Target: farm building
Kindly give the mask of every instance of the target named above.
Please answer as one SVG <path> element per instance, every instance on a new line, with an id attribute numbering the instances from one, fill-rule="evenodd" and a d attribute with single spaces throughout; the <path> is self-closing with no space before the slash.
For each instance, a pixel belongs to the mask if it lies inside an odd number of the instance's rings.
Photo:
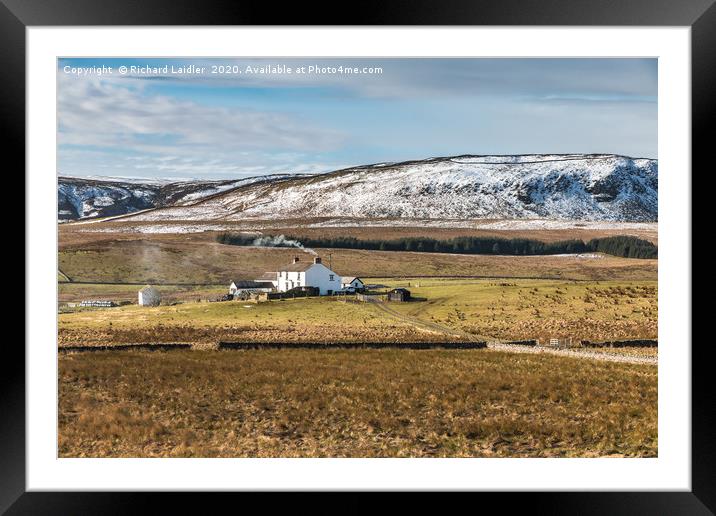
<path id="1" fill-rule="evenodd" d="M 359 291 L 365 289 L 365 284 L 360 278 L 356 277 L 341 277 L 341 288 L 345 289 L 346 288 L 353 288 Z"/>
<path id="2" fill-rule="evenodd" d="M 242 293 L 246 293 L 269 292 L 273 290 L 274 286 L 273 282 L 267 281 L 234 280 L 230 283 L 229 290 L 229 295 L 234 296 L 241 295 Z"/>
<path id="3" fill-rule="evenodd" d="M 267 283 L 271 283 L 273 288 L 277 288 L 278 285 L 277 274 L 276 272 L 266 272 L 259 277 L 254 280 L 256 282 Z"/>
<path id="4" fill-rule="evenodd" d="M 285 292 L 297 287 L 315 287 L 319 289 L 320 295 L 330 295 L 341 288 L 341 277 L 322 263 L 320 258 L 316 256 L 312 262 L 301 262 L 298 257 L 294 257 L 292 263 L 282 268 L 278 271 L 274 273 L 266 273 L 268 279 L 268 274 L 272 274 L 275 279 L 276 289 L 280 292 Z"/>
<path id="5" fill-rule="evenodd" d="M 410 291 L 404 288 L 395 288 L 388 293 L 388 301 L 397 301 L 401 302 L 405 301 L 409 301 L 411 297 Z"/>
<path id="6" fill-rule="evenodd" d="M 158 306 L 161 301 L 161 295 L 159 291 L 155 288 L 151 286 L 146 286 L 138 292 L 138 304 L 141 306 Z"/>

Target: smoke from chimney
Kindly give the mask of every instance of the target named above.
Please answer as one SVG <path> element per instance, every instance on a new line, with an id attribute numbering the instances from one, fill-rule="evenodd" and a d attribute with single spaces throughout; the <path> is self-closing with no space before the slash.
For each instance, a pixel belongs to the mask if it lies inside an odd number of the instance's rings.
<path id="1" fill-rule="evenodd" d="M 312 249 L 303 246 L 301 242 L 292 239 L 288 239 L 283 235 L 273 236 L 267 235 L 265 236 L 261 236 L 254 239 L 251 245 L 261 247 L 292 247 L 300 249 L 316 256 L 316 252 Z"/>

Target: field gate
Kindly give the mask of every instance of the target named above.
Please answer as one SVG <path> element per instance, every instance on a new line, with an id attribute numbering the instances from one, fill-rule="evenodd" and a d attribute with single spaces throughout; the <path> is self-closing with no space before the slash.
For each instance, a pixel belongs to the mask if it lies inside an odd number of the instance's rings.
<path id="1" fill-rule="evenodd" d="M 548 341 L 548 347 L 562 349 L 572 347 L 572 337 L 568 338 L 550 338 Z"/>

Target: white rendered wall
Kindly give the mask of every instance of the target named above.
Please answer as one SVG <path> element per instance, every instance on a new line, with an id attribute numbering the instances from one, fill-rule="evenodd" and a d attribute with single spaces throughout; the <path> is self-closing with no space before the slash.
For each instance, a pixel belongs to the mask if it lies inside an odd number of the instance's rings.
<path id="1" fill-rule="evenodd" d="M 341 277 L 322 264 L 315 264 L 306 271 L 306 285 L 319 288 L 320 295 L 327 295 L 328 290 L 335 291 L 341 289 Z M 329 279 L 332 274 L 333 276 L 333 280 Z"/>

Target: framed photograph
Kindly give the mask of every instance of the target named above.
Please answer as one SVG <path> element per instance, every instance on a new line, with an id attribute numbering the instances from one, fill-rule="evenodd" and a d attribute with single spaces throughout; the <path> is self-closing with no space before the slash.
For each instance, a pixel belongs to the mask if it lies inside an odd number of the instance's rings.
<path id="1" fill-rule="evenodd" d="M 2 460 L 4 475 L 0 508 L 14 514 L 123 512 L 157 499 L 144 491 L 420 491 L 531 492 L 508 501 L 570 514 L 628 513 L 713 514 L 713 411 L 705 350 L 691 345 L 691 170 L 705 156 L 716 26 L 714 2 L 509 2 L 391 3 L 364 9 L 351 20 L 271 9 L 251 2 L 238 6 L 150 1 L 121 10 L 99 2 L 2 1 L 3 120 L 8 126 L 10 147 L 26 171 L 26 339 L 24 351 L 11 349 L 11 385 L 3 399 Z"/>

